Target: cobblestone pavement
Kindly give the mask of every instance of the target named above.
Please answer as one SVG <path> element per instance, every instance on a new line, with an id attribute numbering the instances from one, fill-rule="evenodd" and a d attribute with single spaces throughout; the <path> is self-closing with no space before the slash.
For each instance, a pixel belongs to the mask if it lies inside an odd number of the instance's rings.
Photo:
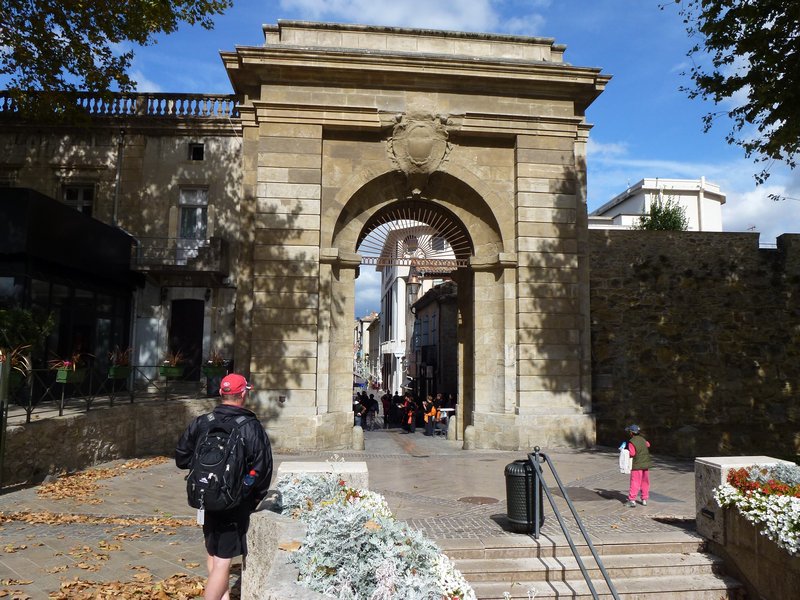
<path id="1" fill-rule="evenodd" d="M 131 580 L 146 570 L 159 580 L 180 572 L 205 577 L 205 560 L 201 531 L 196 525 L 162 527 L 145 524 L 145 519 L 193 519 L 193 511 L 186 505 L 183 474 L 169 461 L 99 481 L 98 504 L 88 504 L 80 499 L 48 499 L 37 496 L 37 487 L 6 488 L 0 495 L 0 512 L 16 511 L 82 515 L 87 522 L 67 524 L 10 521 L 0 525 L 0 589 L 20 590 L 22 598 L 47 598 L 49 593 L 58 590 L 63 580 L 76 577 L 98 581 Z M 462 451 L 460 442 L 422 436 L 422 431 L 407 436 L 394 429 L 364 433 L 366 450 L 275 455 L 276 467 L 282 461 L 334 460 L 365 461 L 369 467 L 370 488 L 384 495 L 397 518 L 404 520 L 434 539 L 498 537 L 520 535 L 507 530 L 504 466 L 526 453 L 484 450 Z M 628 477 L 617 472 L 617 451 L 603 447 L 589 451 L 546 449 L 590 535 L 599 541 L 632 532 L 656 534 L 694 526 L 694 484 L 693 463 L 658 458 L 651 474 L 653 492 L 648 507 L 625 508 L 624 503 Z M 546 501 L 543 534 L 556 534 L 561 530 Z M 554 492 L 557 505 L 564 515 L 569 513 L 562 497 Z M 571 533 L 577 534 L 577 527 L 571 516 L 565 519 Z M 104 524 L 98 520 L 120 517 L 130 521 Z M 5 584 L 5 580 L 34 582 L 26 585 Z M 553 480 L 547 477 L 548 487 L 555 490 Z"/>

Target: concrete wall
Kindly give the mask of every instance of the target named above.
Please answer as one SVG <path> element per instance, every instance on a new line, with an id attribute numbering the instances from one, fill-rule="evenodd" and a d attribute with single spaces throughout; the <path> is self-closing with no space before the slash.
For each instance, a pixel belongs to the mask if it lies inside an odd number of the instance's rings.
<path id="1" fill-rule="evenodd" d="M 591 230 L 590 235 L 593 404 L 597 420 L 598 442 L 616 446 L 623 437 L 625 424 L 639 423 L 656 452 L 681 456 L 745 454 L 754 452 L 795 459 L 800 448 L 798 392 L 800 385 L 800 263 L 800 235 L 781 235 L 777 250 L 759 250 L 757 234 Z"/>

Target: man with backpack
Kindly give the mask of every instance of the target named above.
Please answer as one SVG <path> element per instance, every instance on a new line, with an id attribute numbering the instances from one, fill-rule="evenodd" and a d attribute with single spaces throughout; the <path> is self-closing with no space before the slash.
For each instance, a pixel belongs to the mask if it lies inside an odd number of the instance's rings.
<path id="1" fill-rule="evenodd" d="M 205 600 L 229 600 L 229 577 L 232 558 L 247 555 L 246 537 L 251 513 L 266 495 L 272 478 L 273 464 L 270 442 L 263 427 L 254 413 L 244 407 L 248 391 L 252 388 L 243 376 L 231 373 L 222 379 L 220 385 L 220 403 L 212 412 L 195 418 L 178 440 L 175 455 L 176 465 L 182 469 L 190 469 L 187 478 L 187 495 L 190 506 L 198 509 L 198 523 L 202 524 L 207 554 L 208 577 L 204 596 Z"/>

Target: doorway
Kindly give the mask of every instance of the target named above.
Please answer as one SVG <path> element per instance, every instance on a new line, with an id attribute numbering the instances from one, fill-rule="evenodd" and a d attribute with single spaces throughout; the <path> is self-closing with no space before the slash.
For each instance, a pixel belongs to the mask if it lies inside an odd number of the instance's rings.
<path id="1" fill-rule="evenodd" d="M 202 356 L 203 326 L 205 301 L 196 299 L 181 299 L 171 301 L 171 318 L 169 330 L 169 351 L 173 353 L 180 351 L 186 368 L 182 380 L 187 381 L 199 381 Z"/>

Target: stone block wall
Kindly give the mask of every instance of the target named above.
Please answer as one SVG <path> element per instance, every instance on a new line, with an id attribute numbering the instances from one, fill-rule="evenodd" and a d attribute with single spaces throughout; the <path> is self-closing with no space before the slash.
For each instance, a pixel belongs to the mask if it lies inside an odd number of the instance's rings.
<path id="1" fill-rule="evenodd" d="M 179 436 L 194 417 L 212 410 L 216 403 L 214 399 L 158 402 L 117 405 L 112 408 L 97 408 L 87 413 L 48 418 L 26 424 L 8 427 L 3 468 L 3 485 L 40 482 L 46 475 L 83 469 L 99 463 L 118 459 L 160 455 L 173 456 Z"/>
<path id="2" fill-rule="evenodd" d="M 616 445 L 624 438 L 624 425 L 638 422 L 657 452 L 685 457 L 759 453 L 796 460 L 800 447 L 800 405 L 797 401 L 800 384 L 800 262 L 797 250 L 800 235 L 781 235 L 777 249 L 758 249 L 758 234 L 688 232 L 610 231 L 590 230 L 590 260 L 593 405 L 599 444 Z"/>

